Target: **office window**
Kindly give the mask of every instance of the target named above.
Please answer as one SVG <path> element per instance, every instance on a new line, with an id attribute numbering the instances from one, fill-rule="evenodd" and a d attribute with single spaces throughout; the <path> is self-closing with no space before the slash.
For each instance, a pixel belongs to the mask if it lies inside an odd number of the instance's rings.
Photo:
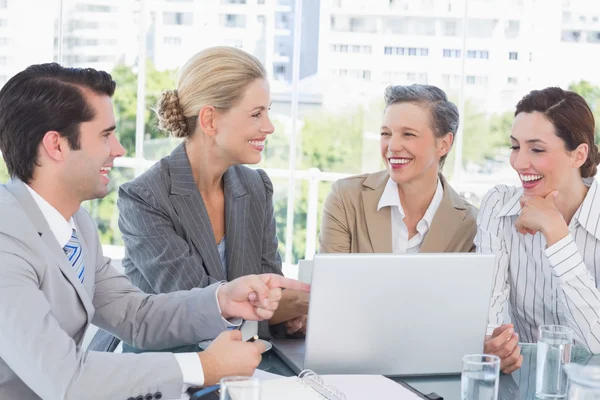
<path id="1" fill-rule="evenodd" d="M 462 35 L 462 23 L 460 20 L 456 19 L 457 20 L 447 20 L 442 22 L 442 35 L 444 36 L 455 37 Z"/>
<path id="2" fill-rule="evenodd" d="M 0 19 L 0 27 L 7 27 L 8 25 L 8 20 L 6 19 Z"/>
<path id="3" fill-rule="evenodd" d="M 509 60 L 518 60 L 518 53 L 516 52 L 509 52 Z"/>
<path id="4" fill-rule="evenodd" d="M 234 14 L 224 14 L 226 15 L 221 15 L 221 25 L 230 28 L 245 28 L 246 26 L 246 15 Z"/>
<path id="5" fill-rule="evenodd" d="M 81 4 L 77 4 L 76 10 L 78 11 L 96 13 L 109 13 L 115 11 L 111 7 L 106 5 L 101 5 L 91 4 L 79 3 Z"/>
<path id="6" fill-rule="evenodd" d="M 165 36 L 163 42 L 166 45 L 181 45 L 182 43 L 182 39 L 181 37 L 177 37 Z"/>
<path id="7" fill-rule="evenodd" d="M 188 12 L 163 12 L 163 23 L 166 25 L 188 25 L 188 26 L 193 24 L 193 14 Z"/>
<path id="8" fill-rule="evenodd" d="M 466 84 L 471 85 L 487 85 L 488 81 L 488 77 L 486 76 L 472 75 L 467 75 L 465 79 Z"/>
<path id="9" fill-rule="evenodd" d="M 7 0 L 0 0 L 0 9 L 6 9 L 7 7 Z"/>
<path id="10" fill-rule="evenodd" d="M 467 53 L 467 58 L 476 59 L 489 59 L 489 52 L 485 50 L 468 50 Z"/>
<path id="11" fill-rule="evenodd" d="M 4 37 L 0 37 L 0 46 L 6 46 L 10 44 L 11 42 L 10 38 Z"/>
<path id="12" fill-rule="evenodd" d="M 459 49 L 443 49 L 443 57 L 446 58 L 460 58 L 461 56 L 461 50 Z"/>
<path id="13" fill-rule="evenodd" d="M 365 80 L 371 80 L 371 70 L 347 69 L 332 69 L 332 75 L 339 77 L 348 77 Z"/>
<path id="14" fill-rule="evenodd" d="M 518 79 L 515 77 L 508 77 L 507 79 L 507 83 L 512 85 L 516 85 L 518 83 Z"/>
<path id="15" fill-rule="evenodd" d="M 286 74 L 286 66 L 284 65 L 278 65 L 274 67 L 275 71 L 275 74 Z"/>
<path id="16" fill-rule="evenodd" d="M 520 21 L 514 20 L 510 20 L 505 22 L 505 34 L 506 38 L 511 39 L 516 39 L 520 34 Z"/>
<path id="17" fill-rule="evenodd" d="M 399 47 L 386 46 L 384 49 L 384 54 L 389 55 L 397 55 L 420 56 L 428 56 L 429 49 L 425 48 L 417 48 L 411 47 L 409 48 Z"/>

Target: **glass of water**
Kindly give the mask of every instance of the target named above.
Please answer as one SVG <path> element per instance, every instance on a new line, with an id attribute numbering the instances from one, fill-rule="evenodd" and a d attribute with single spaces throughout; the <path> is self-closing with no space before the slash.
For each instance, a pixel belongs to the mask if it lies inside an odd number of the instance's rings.
<path id="1" fill-rule="evenodd" d="M 567 391 L 567 376 L 564 369 L 564 365 L 570 362 L 573 337 L 573 330 L 568 327 L 556 325 L 543 325 L 539 327 L 539 336 L 537 347 L 536 386 L 536 396 L 543 399 L 565 398 Z"/>
<path id="2" fill-rule="evenodd" d="M 494 355 L 480 354 L 468 355 L 463 357 L 463 367 L 461 377 L 461 400 L 497 400 L 498 392 L 500 365 L 500 358 Z"/>
<path id="3" fill-rule="evenodd" d="M 231 377 L 225 377 L 220 380 L 220 400 L 260 400 L 261 393 L 260 390 L 260 381 L 256 378 L 250 377 L 235 376 Z"/>

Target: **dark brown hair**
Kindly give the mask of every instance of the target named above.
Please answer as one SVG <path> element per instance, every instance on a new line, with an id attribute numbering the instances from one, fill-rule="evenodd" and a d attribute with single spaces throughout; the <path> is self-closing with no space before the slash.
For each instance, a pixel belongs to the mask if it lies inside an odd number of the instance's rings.
<path id="1" fill-rule="evenodd" d="M 109 73 L 88 68 L 67 68 L 55 63 L 49 63 L 30 66 L 12 77 L 0 90 L 0 148 L 10 176 L 18 178 L 24 182 L 29 183 L 38 164 L 38 148 L 45 134 L 49 131 L 56 131 L 67 138 L 70 148 L 76 150 L 80 148 L 80 124 L 91 120 L 95 117 L 93 108 L 87 103 L 82 89 L 87 88 L 98 94 L 112 96 L 116 85 Z"/>
<path id="2" fill-rule="evenodd" d="M 521 99 L 516 107 L 515 117 L 522 112 L 530 113 L 536 111 L 544 114 L 547 119 L 553 124 L 557 136 L 563 140 L 567 151 L 574 151 L 580 144 L 584 143 L 588 145 L 588 158 L 580 168 L 582 178 L 592 177 L 596 175 L 598 165 L 600 161 L 598 154 L 598 148 L 595 144 L 594 138 L 595 126 L 594 116 L 584 98 L 575 92 L 567 91 L 557 87 L 550 87 L 545 89 L 532 91 Z"/>

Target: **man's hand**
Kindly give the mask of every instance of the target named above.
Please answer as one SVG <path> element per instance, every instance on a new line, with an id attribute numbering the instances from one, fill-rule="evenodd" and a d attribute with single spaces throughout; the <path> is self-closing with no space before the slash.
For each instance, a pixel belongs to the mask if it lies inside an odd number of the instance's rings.
<path id="1" fill-rule="evenodd" d="M 301 333 L 306 334 L 307 320 L 307 314 L 287 321 L 285 323 L 286 329 L 286 333 L 290 335 L 297 333 Z"/>
<path id="2" fill-rule="evenodd" d="M 270 319 L 277 308 L 282 295 L 282 288 L 292 289 L 306 292 L 310 292 L 310 285 L 274 274 L 263 274 L 261 275 L 249 275 L 238 278 L 230 282 L 226 283 L 218 289 L 218 300 L 221 311 L 224 318 L 238 317 L 247 320 L 263 320 Z"/>
<path id="3" fill-rule="evenodd" d="M 228 376 L 252 376 L 259 364 L 262 358 L 261 354 L 266 350 L 264 345 L 260 341 L 254 342 L 241 342 L 242 336 L 240 330 L 224 331 L 211 343 L 205 351 L 197 354 L 201 361 L 204 374 L 204 385 L 207 386 L 218 384 L 221 378 Z"/>
<path id="4" fill-rule="evenodd" d="M 500 370 L 504 373 L 509 374 L 515 371 L 521 367 L 523 360 L 520 347 L 518 345 L 518 334 L 514 332 L 514 328 L 512 324 L 505 324 L 496 328 L 492 333 L 491 337 L 487 337 L 484 346 L 484 353 L 498 356 L 501 360 Z"/>
<path id="5" fill-rule="evenodd" d="M 556 206 L 555 200 L 558 195 L 558 191 L 554 191 L 543 197 L 536 197 L 522 196 L 520 199 L 522 210 L 515 223 L 515 227 L 520 234 L 534 234 L 540 231 L 544 236 L 549 247 L 568 235 L 569 231 L 568 227 L 562 215 Z"/>

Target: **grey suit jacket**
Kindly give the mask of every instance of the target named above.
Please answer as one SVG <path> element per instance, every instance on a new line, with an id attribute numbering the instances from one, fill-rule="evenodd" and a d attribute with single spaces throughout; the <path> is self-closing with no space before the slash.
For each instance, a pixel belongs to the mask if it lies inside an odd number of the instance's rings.
<path id="1" fill-rule="evenodd" d="M 87 327 L 92 323 L 135 345 L 150 348 L 164 348 L 184 343 L 193 343 L 216 336 L 227 327 L 219 312 L 215 293 L 217 284 L 203 290 L 198 289 L 188 292 L 176 292 L 169 295 L 148 295 L 133 286 L 126 277 L 117 273 L 103 255 L 95 223 L 82 207 L 74 217 L 83 251 L 85 267 L 84 284 L 80 282 L 42 214 L 23 182 L 16 180 L 0 186 L 0 327 L 0 399 L 125 399 L 161 393 L 163 399 L 180 398 L 183 385 L 181 372 L 174 355 L 166 353 L 151 353 L 142 355 L 84 352 L 80 347 Z"/>
<path id="2" fill-rule="evenodd" d="M 119 213 L 119 227 L 123 236 L 126 252 L 123 264 L 126 273 L 134 284 L 147 293 L 162 293 L 207 286 L 215 282 L 234 279 L 249 274 L 273 273 L 282 274 L 272 199 L 273 191 L 272 183 L 265 172 L 241 166 L 230 167 L 224 174 L 225 220 L 227 274 L 222 266 L 206 207 L 196 185 L 185 149 L 185 143 L 181 143 L 169 156 L 162 159 L 143 174 L 120 187 L 118 203 Z M 98 332 L 91 346 L 105 348 L 108 335 Z M 269 336 L 267 321 L 259 323 L 259 336 Z"/>

